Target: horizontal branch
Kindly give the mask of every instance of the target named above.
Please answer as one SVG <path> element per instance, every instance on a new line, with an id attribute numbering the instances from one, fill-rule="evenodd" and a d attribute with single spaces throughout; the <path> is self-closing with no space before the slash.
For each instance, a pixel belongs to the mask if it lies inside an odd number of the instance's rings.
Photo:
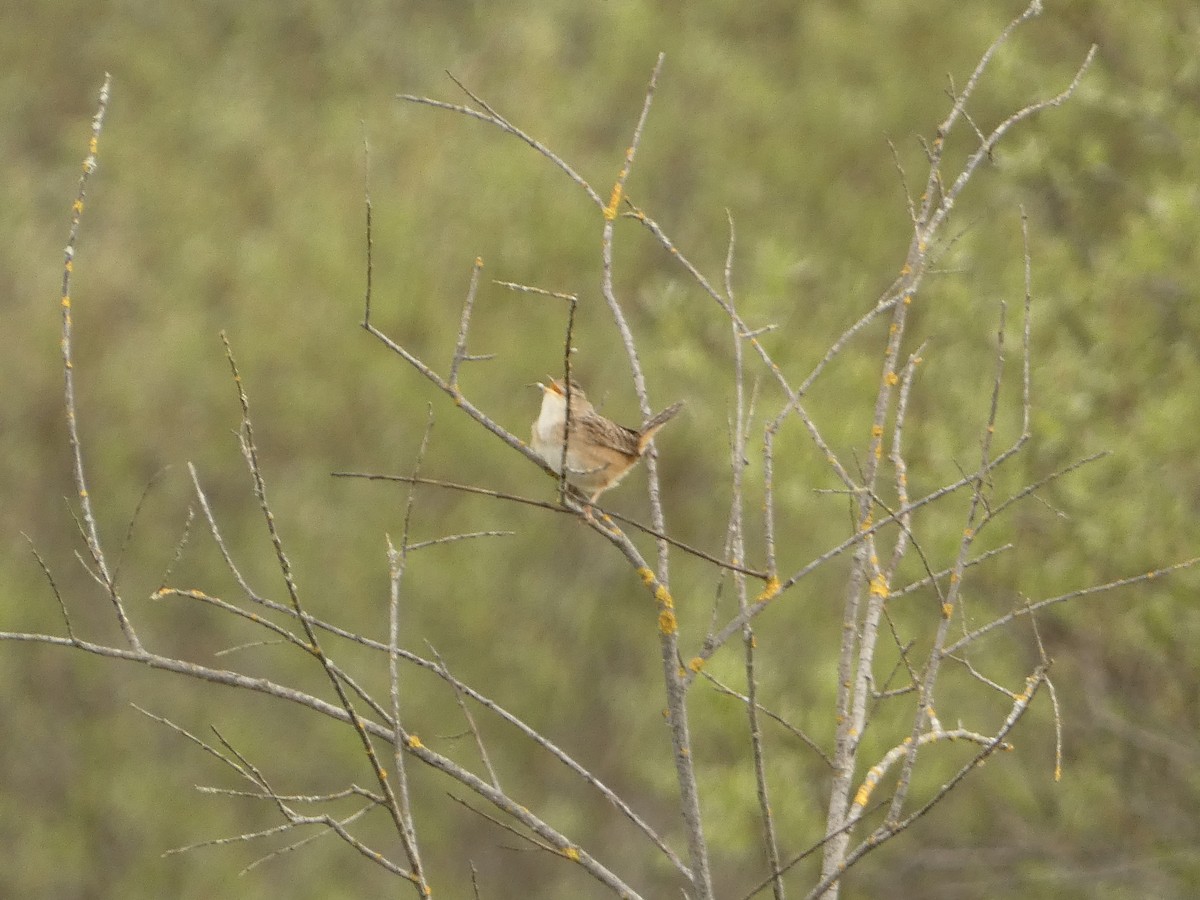
<path id="1" fill-rule="evenodd" d="M 247 676 L 233 671 L 213 668 L 144 651 L 127 650 L 82 640 L 34 633 L 0 632 L 0 641 L 28 642 L 75 648 L 98 656 L 140 663 L 155 669 L 172 672 L 210 683 L 254 691 L 306 707 L 345 724 L 353 724 L 350 713 L 340 706 L 267 679 Z M 641 898 L 638 894 L 598 861 L 528 809 L 448 758 L 428 748 L 414 735 L 409 735 L 404 750 L 431 767 L 444 773 L 487 800 L 554 846 L 567 858 L 577 863 L 599 881 L 628 898 Z M 395 738 L 394 730 L 358 715 L 359 722 L 366 732 L 389 743 Z"/>

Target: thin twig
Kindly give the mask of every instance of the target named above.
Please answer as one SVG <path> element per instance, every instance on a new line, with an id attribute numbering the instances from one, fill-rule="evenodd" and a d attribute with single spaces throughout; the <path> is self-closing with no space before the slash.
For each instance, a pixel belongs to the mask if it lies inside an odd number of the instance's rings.
<path id="1" fill-rule="evenodd" d="M 389 537 L 387 542 L 389 579 L 388 658 L 389 694 L 393 727 L 392 752 L 398 787 L 395 799 L 399 806 L 399 815 L 402 825 L 400 837 L 413 874 L 428 894 L 428 888 L 417 841 L 403 750 L 405 735 L 401 722 L 399 661 L 400 611 L 401 585 L 406 568 L 412 517 L 415 501 L 416 485 L 410 485 L 405 510 L 400 547 L 395 549 Z M 471 289 L 464 313 L 451 378 L 455 377 L 457 363 L 461 361 L 466 342 L 466 334 L 478 271 L 478 264 L 473 272 Z M 434 423 L 433 411 L 428 409 L 426 425 L 413 466 L 413 477 L 417 477 L 427 449 Z"/>
<path id="2" fill-rule="evenodd" d="M 114 578 L 110 573 L 102 546 L 85 475 L 82 445 L 78 431 L 72 346 L 72 314 L 71 281 L 89 177 L 97 169 L 98 145 L 110 97 L 111 77 L 107 72 L 99 94 L 97 110 L 92 120 L 88 152 L 82 167 L 76 198 L 73 204 L 70 231 L 64 251 L 63 275 L 61 285 L 61 348 L 64 376 L 64 403 L 75 483 L 82 516 L 82 527 L 89 553 L 95 563 L 97 576 L 112 603 L 122 633 L 132 649 L 140 651 L 142 646 L 133 626 L 126 614 Z"/>
<path id="3" fill-rule="evenodd" d="M 570 508 L 497 490 L 436 479 L 424 478 L 412 479 L 408 476 L 353 472 L 333 472 L 330 477 L 351 478 L 424 484 L 455 491 L 474 494 L 517 503 L 558 513 L 575 514 Z M 593 504 L 593 508 L 599 515 L 611 518 L 657 539 L 662 540 L 688 554 L 722 568 L 766 581 L 768 576 L 760 571 L 723 560 L 713 555 L 656 530 L 622 514 L 603 509 Z"/>
<path id="4" fill-rule="evenodd" d="M 477 292 L 480 272 L 483 266 L 483 259 L 477 256 L 473 264 L 471 278 L 461 314 L 459 330 L 447 380 L 451 388 L 457 389 L 459 367 L 464 360 L 476 360 L 482 358 L 477 356 L 469 356 L 466 351 L 468 332 L 473 308 Z"/>

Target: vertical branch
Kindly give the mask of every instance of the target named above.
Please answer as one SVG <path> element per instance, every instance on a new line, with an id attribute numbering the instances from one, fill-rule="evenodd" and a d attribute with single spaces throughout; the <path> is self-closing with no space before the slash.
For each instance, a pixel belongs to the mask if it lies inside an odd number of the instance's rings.
<path id="1" fill-rule="evenodd" d="M 687 714 L 685 679 L 679 668 L 678 640 L 673 609 L 667 606 L 660 613 L 660 642 L 674 754 L 680 789 L 683 818 L 687 831 L 694 889 L 703 900 L 713 897 L 713 887 L 699 801 Z M 625 163 L 619 174 L 604 212 L 602 239 L 602 291 L 621 336 L 629 362 L 643 422 L 652 415 L 644 376 L 632 333 L 616 295 L 613 280 L 613 243 L 614 223 L 645 126 L 665 56 L 660 52 L 650 78 L 642 110 L 626 153 Z M 651 446 L 646 458 L 652 526 L 656 532 L 665 533 L 666 529 L 661 500 L 656 450 Z M 668 599 L 668 543 L 660 538 L 657 542 L 658 562 L 656 579 Z M 668 613 L 671 627 L 663 627 L 663 616 Z"/>
<path id="2" fill-rule="evenodd" d="M 426 895 L 430 893 L 420 856 L 410 798 L 403 749 L 405 744 L 400 707 L 399 677 L 400 589 L 406 567 L 410 541 L 411 520 L 415 501 L 416 485 L 412 484 L 409 488 L 399 550 L 388 539 L 389 591 L 389 631 L 388 654 L 389 690 L 394 731 L 392 740 L 393 764 L 397 777 L 397 798 L 401 822 L 400 838 L 410 863 L 412 874 Z M 413 477 L 418 478 L 433 426 L 433 414 L 430 408 L 425 429 L 413 468 Z"/>
<path id="3" fill-rule="evenodd" d="M 568 445 L 573 425 L 573 415 L 572 400 L 573 384 L 571 360 L 573 344 L 574 323 L 577 306 L 577 299 L 573 294 L 566 297 L 569 305 L 568 316 L 564 338 L 563 361 L 565 413 L 563 436 L 560 459 L 558 488 L 559 494 L 559 502 L 565 504 L 567 485 L 567 463 Z"/>
<path id="4" fill-rule="evenodd" d="M 613 280 L 613 244 L 614 224 L 624 193 L 624 187 L 630 174 L 666 54 L 660 53 L 653 69 L 641 113 L 625 156 L 625 162 L 614 185 L 608 205 L 603 210 L 604 224 L 602 234 L 602 292 L 619 331 L 629 362 L 642 421 L 646 421 L 652 414 L 645 379 L 632 331 L 616 296 Z M 665 532 L 665 523 L 661 505 L 657 467 L 657 452 L 652 445 L 646 455 L 652 527 L 659 532 Z M 663 540 L 658 540 L 658 578 L 665 582 L 668 578 L 667 561 L 668 546 Z"/>
<path id="5" fill-rule="evenodd" d="M 559 503 L 565 505 L 567 486 L 567 447 L 573 424 L 573 418 L 571 401 L 573 388 L 572 365 L 574 321 L 579 298 L 574 294 L 552 291 L 537 287 L 505 281 L 494 282 L 511 290 L 557 299 L 567 302 L 569 307 L 564 339 L 563 362 L 564 400 L 566 407 L 558 480 Z"/>
<path id="6" fill-rule="evenodd" d="M 479 274 L 483 265 L 483 259 L 477 256 L 473 264 L 471 277 L 460 320 L 460 326 L 447 380 L 452 390 L 458 390 L 458 374 L 460 366 L 463 361 L 473 361 L 488 357 L 484 357 L 468 355 L 466 351 L 468 332 L 479 280 Z"/>
<path id="7" fill-rule="evenodd" d="M 1025 443 L 1031 435 L 1031 322 L 1032 291 L 1031 282 L 1031 255 L 1029 245 L 1028 220 L 1023 204 L 1020 209 L 1023 250 L 1024 288 L 1022 341 L 1022 430 L 1017 444 Z"/>
<path id="8" fill-rule="evenodd" d="M 898 822 L 907 797 L 919 745 L 919 738 L 925 727 L 935 717 L 934 694 L 941 663 L 947 654 L 945 650 L 953 613 L 960 603 L 962 582 L 970 551 L 975 538 L 980 510 L 985 504 L 984 494 L 985 480 L 989 477 L 991 447 L 994 436 L 1001 384 L 1003 380 L 1005 353 L 1004 341 L 1006 304 L 1001 300 L 997 336 L 996 369 L 994 377 L 988 417 L 981 438 L 980 465 L 973 478 L 973 490 L 949 588 L 941 604 L 941 616 L 921 684 L 910 735 L 911 739 L 887 816 L 887 823 Z"/>
<path id="9" fill-rule="evenodd" d="M 906 419 L 909 398 L 916 368 L 920 364 L 924 344 L 909 356 L 901 376 L 899 393 L 897 401 L 892 443 L 889 456 L 893 469 L 897 509 L 905 511 L 898 514 L 897 519 L 899 529 L 891 560 L 883 574 L 889 585 L 903 557 L 912 531 L 912 515 L 909 509 L 908 471 L 902 448 L 903 429 Z"/>
<path id="10" fill-rule="evenodd" d="M 370 166 L 369 143 L 364 123 L 363 130 L 364 177 L 365 234 L 366 264 L 366 277 L 364 303 L 364 315 L 362 326 L 370 330 L 373 270 L 373 239 L 372 202 L 370 190 Z"/>
<path id="11" fill-rule="evenodd" d="M 767 861 L 775 900 L 784 900 L 785 896 L 774 818 L 771 809 L 766 775 L 765 752 L 758 714 L 759 707 L 757 699 L 758 683 L 755 658 L 756 638 L 749 620 L 742 627 L 747 694 L 746 708 L 757 794 Z M 748 412 L 746 406 L 743 336 L 735 318 L 731 318 L 730 324 L 734 351 L 734 405 L 733 438 L 730 458 L 732 490 L 730 528 L 731 561 L 736 565 L 743 565 L 745 554 L 744 521 L 744 472 L 747 465 Z M 736 308 L 732 279 L 732 272 L 735 243 L 735 231 L 732 216 L 727 212 L 729 227 L 729 241 L 725 265 L 725 292 L 730 308 Z M 740 613 L 744 614 L 748 608 L 748 602 L 745 573 L 734 570 L 734 580 Z"/>
<path id="12" fill-rule="evenodd" d="M 927 271 L 929 246 L 976 168 L 1011 127 L 1042 109 L 1061 104 L 1071 95 L 1095 53 L 1092 48 L 1070 86 L 1054 98 L 1028 105 L 1012 115 L 983 138 L 948 189 L 944 184 L 941 168 L 946 139 L 959 118 L 966 117 L 966 105 L 993 56 L 1019 26 L 1041 12 L 1041 0 L 1033 0 L 1023 12 L 1013 19 L 982 55 L 961 93 L 954 97 L 949 114 L 939 126 L 933 144 L 928 148 L 929 172 L 906 258 L 896 285 L 897 292 L 872 423 L 870 441 L 859 502 L 858 526 L 861 531 L 870 527 L 878 465 L 882 457 L 884 428 L 898 379 L 897 363 L 907 321 L 907 311 Z M 889 587 L 879 569 L 870 534 L 857 549 L 847 589 L 840 660 L 837 711 L 836 772 L 829 806 L 826 834 L 836 834 L 825 847 L 821 877 L 837 895 L 837 875 L 845 864 L 850 833 L 837 831 L 846 820 L 863 714 L 879 619 Z M 955 567 L 955 577 L 961 577 L 981 496 L 981 486 L 989 465 L 986 455 L 975 482 L 966 534 Z M 922 708 L 915 718 L 912 742 L 901 778 L 905 787 L 926 713 Z M 937 667 L 932 657 L 922 691 L 922 705 L 930 698 Z M 859 618 L 862 595 L 869 582 L 870 590 L 860 633 Z M 952 609 L 959 593 L 956 581 L 942 607 Z M 903 789 L 893 799 L 891 817 L 897 815 L 903 800 Z M 946 638 L 939 627 L 939 643 L 933 654 L 939 654 Z M 850 679 L 856 679 L 855 702 L 851 704 Z M 861 635 L 856 671 L 853 658 Z"/>
<path id="13" fill-rule="evenodd" d="M 64 372 L 64 401 L 73 466 L 73 474 L 82 513 L 84 539 L 99 576 L 113 605 L 118 622 L 127 642 L 133 650 L 141 652 L 143 648 L 132 624 L 126 614 L 102 547 L 85 475 L 77 418 L 73 372 L 72 342 L 71 281 L 88 180 L 97 167 L 98 143 L 110 97 L 111 75 L 107 73 L 99 94 L 97 110 L 92 119 L 88 153 L 83 163 L 76 198 L 73 204 L 70 230 L 65 250 L 61 294 L 62 325 L 61 330 L 61 350 Z"/>

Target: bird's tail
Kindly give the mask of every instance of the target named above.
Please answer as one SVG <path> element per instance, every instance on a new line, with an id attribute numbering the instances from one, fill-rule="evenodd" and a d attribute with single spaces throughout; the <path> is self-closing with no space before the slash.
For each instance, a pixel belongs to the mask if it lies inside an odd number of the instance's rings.
<path id="1" fill-rule="evenodd" d="M 679 412 L 684 406 L 684 402 L 680 401 L 671 405 L 646 421 L 642 426 L 639 433 L 637 446 L 639 455 L 645 452 L 646 448 L 658 430 Z"/>

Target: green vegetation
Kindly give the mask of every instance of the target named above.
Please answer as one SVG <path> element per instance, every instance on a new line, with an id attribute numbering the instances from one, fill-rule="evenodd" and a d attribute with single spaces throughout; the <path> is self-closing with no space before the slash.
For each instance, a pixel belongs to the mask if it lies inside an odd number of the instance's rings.
<path id="1" fill-rule="evenodd" d="M 279 600 L 284 594 L 237 446 L 238 404 L 216 332 L 228 331 L 246 383 L 276 515 L 311 610 L 361 633 L 386 634 L 386 534 L 402 531 L 405 494 L 394 486 L 331 479 L 331 470 L 410 471 L 430 404 L 436 420 L 425 474 L 550 499 L 552 482 L 470 422 L 359 328 L 364 284 L 363 129 L 370 139 L 377 324 L 445 367 L 475 256 L 485 260 L 471 350 L 499 357 L 464 369 L 463 393 L 521 436 L 539 401 L 524 385 L 561 366 L 562 305 L 492 286 L 491 277 L 580 294 L 577 365 L 590 394 L 621 422 L 637 419 L 620 344 L 600 295 L 600 219 L 574 186 L 527 147 L 478 123 L 394 100 L 398 91 L 461 101 L 445 69 L 557 152 L 605 195 L 619 168 L 657 52 L 667 60 L 629 191 L 715 283 L 720 281 L 731 213 L 738 231 L 734 282 L 745 319 L 781 327 L 763 339 L 781 364 L 804 373 L 896 276 L 909 239 L 904 197 L 887 138 L 914 180 L 946 96 L 1019 5 L 972 1 L 656 4 L 639 0 L 271 4 L 41 1 L 0 15 L 0 305 L 0 630 L 61 632 L 58 608 L 21 534 L 27 533 L 52 568 L 80 633 L 112 637 L 111 607 L 76 562 L 57 327 L 61 250 L 97 88 L 110 70 L 114 94 L 87 205 L 74 282 L 79 420 L 104 538 L 118 547 L 147 482 L 154 479 L 123 557 L 124 593 L 156 645 L 209 663 L 251 632 L 180 600 L 150 601 L 171 561 L 192 496 L 184 462 L 193 460 L 250 583 Z M 1029 214 L 1034 283 L 1034 441 L 1008 478 L 1012 489 L 1100 449 L 1112 455 L 1049 488 L 990 540 L 1019 542 L 977 581 L 967 610 L 984 620 L 1024 597 L 1048 596 L 1197 555 L 1200 462 L 1195 425 L 1200 394 L 1200 17 L 1193 0 L 1103 4 L 1054 1 L 997 59 L 972 111 L 981 127 L 1066 85 L 1092 42 L 1100 52 L 1075 98 L 1014 132 L 955 213 L 956 240 L 913 311 L 912 344 L 928 340 L 906 437 L 915 492 L 950 480 L 976 460 L 999 299 L 1018 309 L 1023 291 L 1019 205 Z M 370 778 L 352 734 L 270 701 L 56 648 L 0 643 L 4 738 L 0 743 L 0 897 L 374 897 L 398 886 L 330 838 L 236 875 L 281 841 L 160 855 L 170 848 L 278 824 L 266 805 L 194 792 L 194 784 L 239 785 L 192 744 L 131 710 L 131 701 L 203 734 L 211 723 L 266 770 L 280 792 L 329 792 Z M 1200 615 L 1193 572 L 1054 608 L 1039 619 L 1062 711 L 1064 776 L 1054 783 L 1054 718 L 1044 695 L 1013 736 L 1015 744 L 906 835 L 865 860 L 847 882 L 844 897 L 1190 897 L 1200 891 Z M 674 821 L 677 790 L 660 713 L 661 676 L 652 610 L 624 561 L 568 517 L 425 489 L 417 495 L 415 537 L 504 528 L 516 535 L 416 553 L 405 577 L 405 645 L 433 644 L 453 669 L 590 763 L 662 828 Z M 689 410 L 661 434 L 665 506 L 680 539 L 718 550 L 724 536 L 726 449 L 729 325 L 633 221 L 617 222 L 617 287 L 633 320 L 656 408 L 682 397 Z M 573 867 L 531 850 L 446 798 L 444 777 L 412 771 L 422 845 L 441 897 L 470 897 L 470 859 L 487 897 L 606 896 Z M 761 618 L 762 665 L 773 673 L 768 705 L 828 745 L 844 566 L 829 566 Z M 692 707 L 720 896 L 742 896 L 763 870 L 741 708 L 699 685 Z M 505 727 L 480 719 L 505 787 L 563 829 L 625 861 L 649 896 L 677 896 L 670 871 L 636 867 L 643 847 L 610 807 Z M 812 492 L 838 486 L 797 423 L 780 442 L 781 559 L 798 565 L 842 537 L 850 520 L 845 498 Z M 880 346 L 878 325 L 818 381 L 809 406 L 838 452 L 863 454 Z M 779 732 L 770 732 L 779 831 L 793 853 L 821 836 L 826 769 Z M 450 696 L 434 677 L 406 674 L 405 714 L 449 754 L 474 759 Z M 678 562 L 673 583 L 686 645 L 701 640 L 717 580 L 709 567 Z M 196 527 L 172 582 L 235 593 L 209 537 Z M 224 663 L 324 691 L 315 669 L 274 648 L 250 648 Z M 991 673 L 1019 679 L 1037 658 L 1027 629 L 989 644 Z M 935 789 L 969 751 L 923 756 L 920 789 Z M 605 501 L 642 519 L 646 505 L 640 473 Z M 711 668 L 737 685 L 741 663 L 730 647 Z M 1011 439 L 1020 422 L 1010 404 L 999 429 Z M 932 541 L 954 541 L 955 519 Z"/>

